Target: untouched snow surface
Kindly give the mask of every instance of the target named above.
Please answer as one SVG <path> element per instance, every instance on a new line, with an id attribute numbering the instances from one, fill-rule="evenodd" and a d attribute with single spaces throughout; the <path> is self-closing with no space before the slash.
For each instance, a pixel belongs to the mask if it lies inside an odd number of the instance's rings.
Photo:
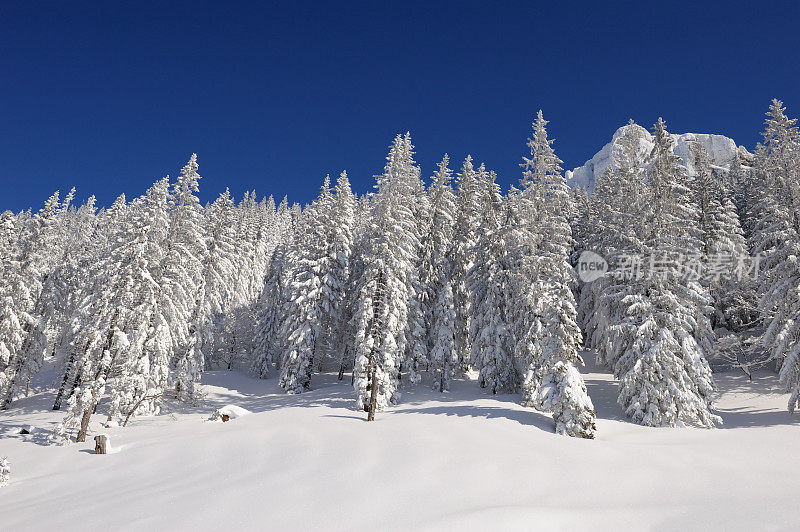
<path id="1" fill-rule="evenodd" d="M 740 372 L 716 375 L 721 391 L 717 407 L 726 424 L 718 430 L 645 428 L 626 421 L 616 403 L 616 385 L 610 375 L 589 365 L 582 370 L 598 413 L 598 440 L 588 441 L 554 435 L 550 417 L 518 405 L 518 395 L 488 396 L 472 381 L 455 381 L 453 391 L 444 395 L 421 387 L 406 393 L 402 404 L 366 423 L 364 414 L 353 410 L 352 387 L 325 375 L 315 380 L 316 390 L 289 396 L 277 389 L 275 380 L 259 381 L 237 373 L 213 372 L 204 375 L 206 398 L 203 407 L 171 415 L 133 419 L 128 427 L 101 428 L 102 415 L 95 416 L 89 442 L 58 447 L 46 445 L 46 432 L 62 415 L 50 411 L 51 394 L 35 394 L 0 414 L 0 456 L 8 455 L 14 471 L 9 485 L 0 489 L 0 530 L 136 530 L 287 529 L 384 530 L 588 529 L 731 530 L 800 528 L 797 494 L 800 487 L 800 421 L 786 413 L 786 399 L 772 373 L 759 373 L 751 384 Z M 209 414 L 226 405 L 235 405 L 253 412 L 233 423 L 208 422 Z M 117 453 L 94 456 L 91 435 L 107 431 Z M 42 429 L 29 436 L 18 435 L 20 427 L 31 424 Z"/>

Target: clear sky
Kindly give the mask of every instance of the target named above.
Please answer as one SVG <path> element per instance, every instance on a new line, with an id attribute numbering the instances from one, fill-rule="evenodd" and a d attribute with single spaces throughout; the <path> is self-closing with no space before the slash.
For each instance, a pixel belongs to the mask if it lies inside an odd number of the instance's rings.
<path id="1" fill-rule="evenodd" d="M 411 131 L 425 177 L 446 151 L 457 169 L 467 152 L 497 171 L 504 186 L 517 181 L 532 118 L 540 107 L 551 122 L 549 131 L 566 169 L 578 166 L 594 154 L 629 117 L 648 127 L 662 115 L 671 131 L 723 133 L 750 148 L 758 141 L 763 115 L 772 97 L 783 99 L 791 116 L 800 116 L 800 2 L 536 2 L 485 1 L 477 2 L 175 2 L 60 2 L 0 0 L 0 209 L 38 208 L 51 191 L 77 186 L 79 200 L 93 193 L 106 206 L 121 192 L 137 196 L 163 174 L 176 174 L 192 152 L 199 153 L 202 201 L 209 201 L 228 185 L 237 198 L 247 189 L 305 203 L 314 197 L 325 174 L 347 169 L 356 191 L 366 192 L 382 169 L 387 148 L 396 132 Z"/>

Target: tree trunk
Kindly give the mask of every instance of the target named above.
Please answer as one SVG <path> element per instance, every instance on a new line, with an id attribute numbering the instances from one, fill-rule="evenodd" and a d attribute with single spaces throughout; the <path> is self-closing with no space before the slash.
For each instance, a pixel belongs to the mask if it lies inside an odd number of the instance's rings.
<path id="1" fill-rule="evenodd" d="M 4 410 L 9 408 L 12 402 L 15 390 L 17 386 L 19 375 L 23 368 L 26 357 L 25 353 L 27 352 L 28 339 L 26 338 L 20 350 L 16 353 L 13 372 L 2 402 L 0 409 Z"/>
<path id="2" fill-rule="evenodd" d="M 69 400 L 74 394 L 76 389 L 82 384 L 81 373 L 77 372 L 72 384 L 68 395 L 66 395 L 66 399 Z"/>
<path id="3" fill-rule="evenodd" d="M 367 421 L 374 421 L 374 417 L 377 406 L 378 385 L 377 378 L 377 352 L 380 345 L 382 320 L 384 301 L 384 274 L 383 270 L 379 270 L 376 282 L 376 289 L 373 301 L 373 321 L 370 330 L 370 335 L 373 339 L 369 360 L 368 370 L 367 374 L 370 375 L 370 401 L 368 411 L 368 417 Z"/>
<path id="4" fill-rule="evenodd" d="M 78 433 L 76 438 L 76 442 L 85 442 L 89 424 L 91 418 L 91 414 L 93 407 L 85 409 L 81 421 L 81 425 Z"/>
<path id="5" fill-rule="evenodd" d="M 52 410 L 60 410 L 61 404 L 74 364 L 74 360 L 76 356 L 76 352 L 72 352 L 67 362 L 63 379 L 61 384 L 58 390 L 56 398 Z"/>
<path id="6" fill-rule="evenodd" d="M 377 375 L 377 368 L 375 365 L 372 370 L 371 381 L 371 391 L 369 407 L 368 416 L 367 421 L 374 421 L 375 412 L 377 403 L 378 388 Z"/>

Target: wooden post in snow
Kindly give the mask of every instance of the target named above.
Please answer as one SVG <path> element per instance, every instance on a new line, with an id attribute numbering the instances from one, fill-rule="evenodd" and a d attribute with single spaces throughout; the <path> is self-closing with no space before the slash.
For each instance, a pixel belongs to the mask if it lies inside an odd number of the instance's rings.
<path id="1" fill-rule="evenodd" d="M 96 444 L 95 450 L 95 454 L 107 454 L 108 440 L 108 436 L 105 434 L 101 434 L 94 437 Z"/>

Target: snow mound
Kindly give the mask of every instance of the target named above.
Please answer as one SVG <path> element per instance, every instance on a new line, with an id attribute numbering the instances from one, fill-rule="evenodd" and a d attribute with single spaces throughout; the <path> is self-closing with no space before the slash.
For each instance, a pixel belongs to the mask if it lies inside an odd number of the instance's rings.
<path id="1" fill-rule="evenodd" d="M 217 420 L 221 420 L 223 416 L 227 416 L 230 421 L 237 418 L 242 417 L 251 413 L 250 411 L 244 408 L 234 405 L 227 405 L 217 410 L 212 416 L 211 419 L 216 421 Z"/>
<path id="2" fill-rule="evenodd" d="M 621 150 L 618 139 L 627 134 L 634 135 L 638 140 L 639 149 L 637 154 L 643 159 L 652 149 L 654 144 L 652 135 L 643 127 L 634 123 L 622 126 L 614 134 L 611 141 L 607 144 L 582 166 L 565 172 L 565 176 L 569 185 L 574 188 L 580 186 L 584 187 L 591 192 L 597 179 L 605 172 L 607 168 L 616 164 Z M 733 139 L 722 135 L 708 134 L 684 133 L 671 135 L 674 145 L 674 153 L 679 156 L 686 167 L 690 175 L 694 175 L 695 171 L 691 161 L 690 148 L 693 143 L 699 143 L 708 151 L 712 164 L 712 168 L 726 173 L 735 155 L 748 161 L 753 155 L 742 146 L 737 146 Z"/>

